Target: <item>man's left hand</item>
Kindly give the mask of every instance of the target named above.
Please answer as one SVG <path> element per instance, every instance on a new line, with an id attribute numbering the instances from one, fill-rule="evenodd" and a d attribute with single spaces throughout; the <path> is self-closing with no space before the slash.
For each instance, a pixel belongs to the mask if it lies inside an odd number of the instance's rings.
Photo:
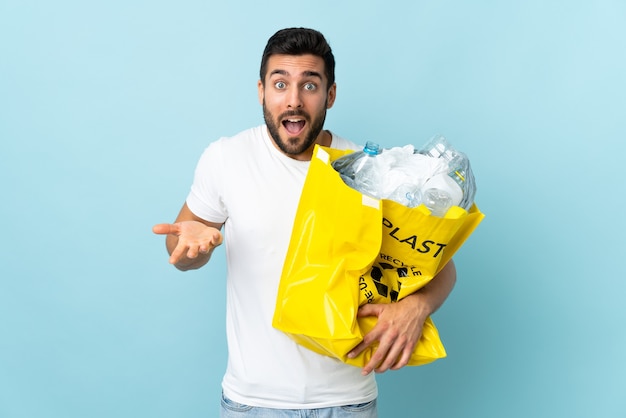
<path id="1" fill-rule="evenodd" d="M 396 303 L 380 304 L 366 304 L 359 308 L 358 317 L 374 316 L 378 318 L 375 326 L 369 333 L 365 335 L 363 341 L 352 350 L 347 356 L 351 358 L 358 356 L 361 352 L 376 342 L 380 343 L 370 360 L 363 368 L 362 374 L 366 375 L 374 371 L 381 373 L 390 369 L 397 370 L 407 365 L 410 358 L 421 335 L 424 322 L 428 316 L 425 304 L 420 301 L 419 292 L 408 296 Z"/>

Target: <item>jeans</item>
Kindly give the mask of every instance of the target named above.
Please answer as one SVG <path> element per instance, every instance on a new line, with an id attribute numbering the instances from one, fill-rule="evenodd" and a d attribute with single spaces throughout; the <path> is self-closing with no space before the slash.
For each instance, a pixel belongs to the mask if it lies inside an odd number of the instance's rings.
<path id="1" fill-rule="evenodd" d="M 297 417 L 306 418 L 378 418 L 376 400 L 367 403 L 314 409 L 277 409 L 254 407 L 235 402 L 222 395 L 220 418 L 241 418 L 245 417 L 264 418 L 293 418 Z"/>

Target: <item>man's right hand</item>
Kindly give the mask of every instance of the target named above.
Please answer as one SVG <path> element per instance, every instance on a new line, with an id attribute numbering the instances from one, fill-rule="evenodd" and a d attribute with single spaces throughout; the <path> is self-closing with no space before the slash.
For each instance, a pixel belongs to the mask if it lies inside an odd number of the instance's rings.
<path id="1" fill-rule="evenodd" d="M 215 247 L 219 246 L 223 242 L 223 237 L 220 231 L 223 225 L 206 221 L 195 215 L 188 207 L 186 202 L 181 209 L 174 223 L 172 224 L 158 224 L 153 227 L 153 233 L 161 235 L 166 235 L 166 246 L 170 256 L 169 262 L 174 265 L 180 270 L 184 271 L 199 268 L 208 262 Z"/>
<path id="2" fill-rule="evenodd" d="M 223 240 L 223 236 L 219 230 L 197 221 L 184 221 L 171 224 L 158 224 L 153 227 L 154 234 L 173 236 L 177 237 L 177 241 L 173 249 L 170 253 L 170 257 L 169 262 L 176 265 L 185 259 L 194 260 L 200 255 L 211 253 L 213 249 L 221 244 Z"/>

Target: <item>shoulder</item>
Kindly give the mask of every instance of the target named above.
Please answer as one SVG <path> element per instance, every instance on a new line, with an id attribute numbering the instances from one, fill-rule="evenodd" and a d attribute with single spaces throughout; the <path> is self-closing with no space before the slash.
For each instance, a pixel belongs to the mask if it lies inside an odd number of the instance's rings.
<path id="1" fill-rule="evenodd" d="M 245 147 L 253 145 L 262 142 L 264 129 L 263 125 L 251 128 L 242 131 L 234 135 L 230 136 L 225 136 L 220 138 L 209 145 L 209 147 L 217 144 L 222 147 L 231 148 Z"/>
<path id="2" fill-rule="evenodd" d="M 343 150 L 357 150 L 363 147 L 349 140 L 338 135 L 331 131 L 329 131 L 332 136 L 332 142 L 330 146 L 331 148 Z"/>
<path id="3" fill-rule="evenodd" d="M 236 155 L 249 155 L 251 150 L 254 154 L 254 149 L 263 143 L 263 125 L 255 127 L 247 129 L 231 136 L 224 136 L 208 144 L 204 151 L 203 156 L 215 156 L 215 158 L 221 158 L 235 154 Z"/>

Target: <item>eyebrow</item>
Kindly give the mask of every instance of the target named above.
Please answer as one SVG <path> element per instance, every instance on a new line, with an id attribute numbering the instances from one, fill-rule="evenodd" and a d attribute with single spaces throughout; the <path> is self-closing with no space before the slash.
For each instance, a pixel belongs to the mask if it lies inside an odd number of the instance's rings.
<path id="1" fill-rule="evenodd" d="M 323 80 L 322 76 L 319 72 L 313 71 L 305 71 L 301 74 L 306 77 L 316 77 L 320 79 L 321 80 Z M 287 71 L 279 69 L 277 69 L 272 71 L 269 75 L 270 77 L 276 74 L 287 76 L 291 75 L 287 72 Z"/>

